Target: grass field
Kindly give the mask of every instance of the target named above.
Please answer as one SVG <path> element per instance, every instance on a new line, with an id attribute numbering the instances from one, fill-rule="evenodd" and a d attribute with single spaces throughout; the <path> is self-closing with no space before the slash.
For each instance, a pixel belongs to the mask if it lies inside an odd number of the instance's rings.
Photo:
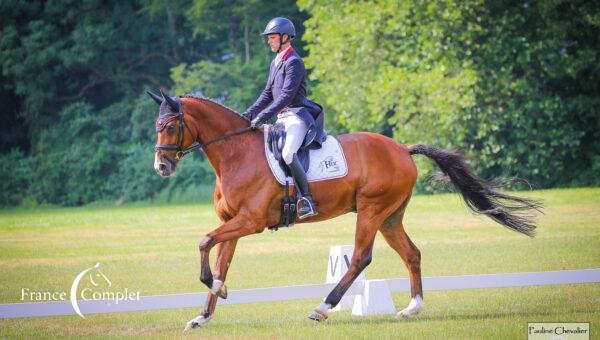
<path id="1" fill-rule="evenodd" d="M 391 316 L 354 317 L 348 312 L 334 313 L 326 322 L 316 323 L 305 318 L 321 300 L 317 299 L 288 302 L 239 305 L 218 307 L 214 318 L 206 327 L 184 334 L 182 330 L 186 322 L 199 314 L 199 309 L 188 309 L 89 315 L 85 319 L 75 316 L 0 320 L 0 337 L 104 337 L 108 336 L 167 337 L 195 336 L 206 337 L 254 338 L 526 338 L 527 323 L 544 321 L 591 322 L 592 339 L 600 332 L 600 283 L 556 286 L 425 292 L 425 313 L 411 320 L 395 322 Z M 155 206 L 139 206 L 0 211 L 0 303 L 20 302 L 22 288 L 38 291 L 68 291 L 75 276 L 98 262 L 116 289 L 127 287 L 144 295 L 206 291 L 198 280 L 198 244 L 204 234 L 216 226 L 217 222 L 212 207 L 195 205 Z M 546 205 L 545 214 L 539 217 L 538 237 L 532 239 L 508 230 L 482 217 L 471 215 L 456 195 L 416 196 L 409 206 L 405 222 L 407 231 L 422 253 L 422 271 L 424 276 L 432 276 L 596 268 L 600 267 L 600 188 L 538 191 L 517 194 L 544 199 Z M 250 236 L 240 241 L 229 274 L 227 283 L 229 290 L 324 282 L 330 245 L 353 243 L 355 215 L 350 214 L 330 221 Z M 407 277 L 406 269 L 397 256 L 378 235 L 371 265 L 366 270 L 367 279 Z M 410 299 L 407 293 L 393 294 L 397 310 L 404 308 Z"/>

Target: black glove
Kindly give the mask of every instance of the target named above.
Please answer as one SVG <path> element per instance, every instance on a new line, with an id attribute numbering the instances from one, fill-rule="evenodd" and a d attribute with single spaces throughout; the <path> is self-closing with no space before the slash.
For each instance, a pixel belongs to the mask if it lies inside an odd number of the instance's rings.
<path id="1" fill-rule="evenodd" d="M 259 128 L 263 123 L 258 117 L 251 121 L 251 125 L 250 126 L 252 130 L 255 130 Z"/>

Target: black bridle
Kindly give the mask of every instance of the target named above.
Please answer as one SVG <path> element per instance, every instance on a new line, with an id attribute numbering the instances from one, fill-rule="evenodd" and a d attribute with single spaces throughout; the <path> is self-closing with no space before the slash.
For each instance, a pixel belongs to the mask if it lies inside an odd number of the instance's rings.
<path id="1" fill-rule="evenodd" d="M 157 119 L 156 130 L 159 133 L 167 127 L 167 124 L 176 119 L 179 121 L 179 128 L 177 140 L 177 144 L 155 144 L 155 152 L 166 150 L 164 151 L 176 151 L 175 156 L 175 160 L 178 161 L 182 159 L 187 154 L 197 149 L 202 149 L 209 145 L 233 136 L 245 133 L 253 129 L 252 127 L 248 127 L 234 131 L 213 139 L 205 143 L 201 144 L 195 141 L 188 147 L 184 149 L 183 145 L 185 129 L 189 129 L 185 123 L 184 116 L 180 106 L 180 111 L 176 114 L 168 115 L 163 118 L 162 124 L 159 124 L 162 118 Z"/>

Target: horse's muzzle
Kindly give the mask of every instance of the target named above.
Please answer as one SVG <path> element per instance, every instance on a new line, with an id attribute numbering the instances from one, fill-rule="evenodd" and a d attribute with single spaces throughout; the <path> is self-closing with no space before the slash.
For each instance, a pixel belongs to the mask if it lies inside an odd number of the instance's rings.
<path id="1" fill-rule="evenodd" d="M 164 177 L 168 177 L 174 174 L 176 168 L 177 162 L 169 157 L 161 153 L 157 153 L 155 157 L 155 161 L 154 166 L 155 170 L 160 176 Z"/>

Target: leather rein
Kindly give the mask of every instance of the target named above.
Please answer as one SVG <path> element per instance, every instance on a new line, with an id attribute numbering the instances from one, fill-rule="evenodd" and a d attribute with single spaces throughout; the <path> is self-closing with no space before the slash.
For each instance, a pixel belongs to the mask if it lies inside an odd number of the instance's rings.
<path id="1" fill-rule="evenodd" d="M 234 131 L 234 132 L 227 133 L 202 144 L 195 141 L 187 148 L 183 149 L 184 133 L 186 128 L 189 129 L 185 123 L 184 114 L 180 111 L 177 115 L 173 115 L 167 118 L 159 125 L 160 118 L 157 120 L 156 131 L 160 132 L 165 129 L 167 124 L 177 118 L 179 122 L 179 131 L 177 144 L 155 144 L 155 152 L 166 150 L 164 151 L 176 151 L 175 156 L 175 160 L 179 161 L 186 155 L 197 149 L 202 149 L 209 145 L 223 140 L 230 137 L 245 133 L 252 130 L 252 127 L 248 127 Z"/>

